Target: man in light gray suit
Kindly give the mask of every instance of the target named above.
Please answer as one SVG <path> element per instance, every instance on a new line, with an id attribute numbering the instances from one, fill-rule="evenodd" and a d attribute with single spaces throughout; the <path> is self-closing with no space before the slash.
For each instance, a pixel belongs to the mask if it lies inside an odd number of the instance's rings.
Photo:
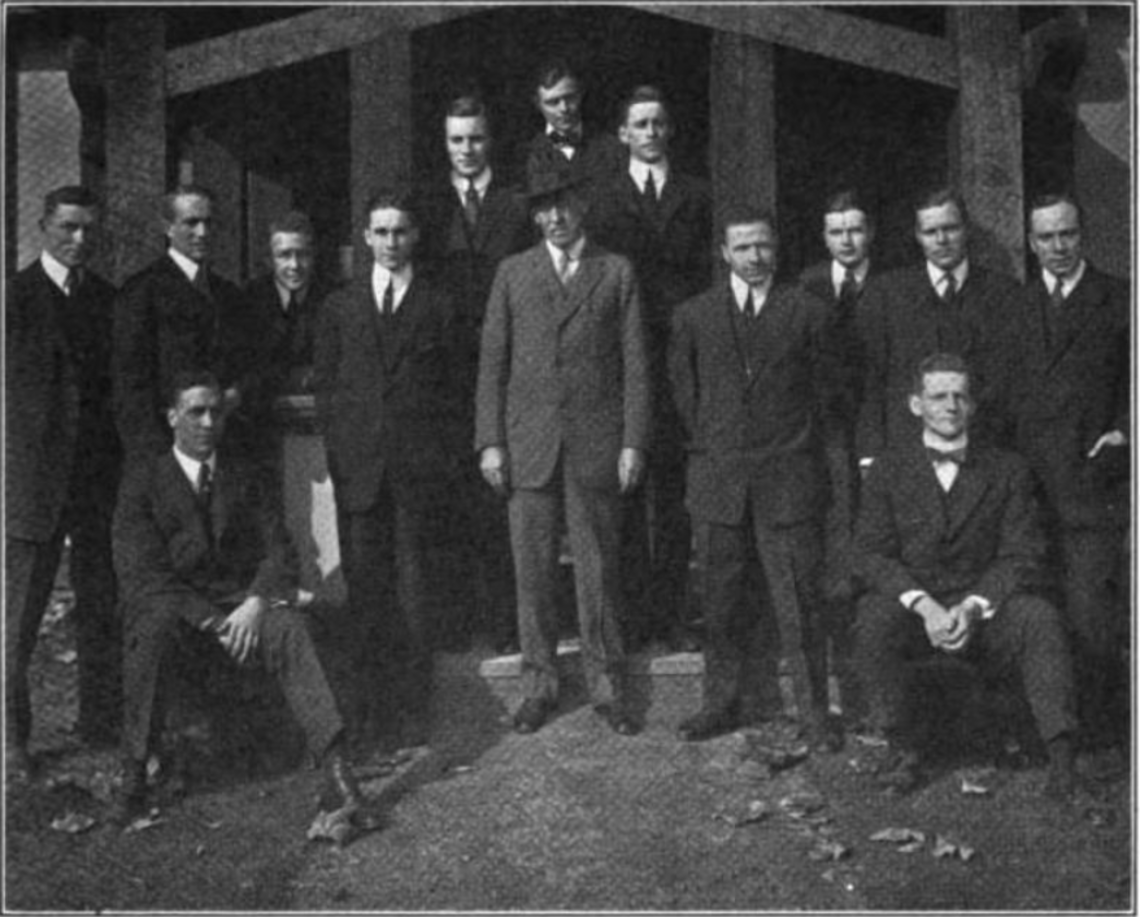
<path id="1" fill-rule="evenodd" d="M 650 422 L 650 395 L 640 301 L 632 267 L 626 259 L 593 246 L 582 232 L 586 206 L 579 179 L 550 171 L 533 177 L 528 196 L 543 242 L 501 263 L 486 307 L 477 387 L 475 444 L 485 480 L 509 498 L 509 518 L 516 575 L 525 700 L 513 719 L 516 730 L 526 734 L 539 728 L 556 707 L 558 689 L 555 590 L 558 565 L 559 519 L 565 514 L 574 559 L 579 622 L 587 684 L 593 707 L 621 735 L 636 732 L 623 687 L 624 652 L 620 634 L 619 535 L 622 495 L 632 492 L 642 479 Z"/>

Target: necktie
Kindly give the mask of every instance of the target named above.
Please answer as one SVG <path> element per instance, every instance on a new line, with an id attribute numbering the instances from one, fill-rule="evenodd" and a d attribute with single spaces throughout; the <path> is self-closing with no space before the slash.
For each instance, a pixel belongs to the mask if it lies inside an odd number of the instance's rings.
<path id="1" fill-rule="evenodd" d="M 846 268 L 844 278 L 840 286 L 838 297 L 838 301 L 841 305 L 848 306 L 853 305 L 858 297 L 859 289 L 853 268 Z"/>
<path id="2" fill-rule="evenodd" d="M 658 196 L 654 178 L 653 172 L 649 170 L 643 189 L 643 195 L 647 202 L 653 205 L 658 201 Z"/>
<path id="3" fill-rule="evenodd" d="M 945 284 L 942 297 L 943 302 L 948 305 L 952 305 L 956 302 L 957 286 L 955 277 L 952 272 L 948 271 L 944 274 Z"/>
<path id="4" fill-rule="evenodd" d="M 1055 282 L 1054 286 L 1050 294 L 1050 304 L 1055 310 L 1059 310 L 1062 306 L 1065 300 L 1062 281 L 1058 278 Z"/>
<path id="5" fill-rule="evenodd" d="M 756 302 L 752 289 L 750 288 L 745 301 L 743 310 L 746 317 L 756 319 L 759 315 L 760 309 Z"/>
<path id="6" fill-rule="evenodd" d="M 298 299 L 295 291 L 290 291 L 287 303 L 286 304 L 285 309 L 287 316 L 292 316 L 295 312 L 298 306 Z"/>
<path id="7" fill-rule="evenodd" d="M 198 506 L 208 538 L 213 544 L 213 530 L 211 509 L 213 489 L 212 474 L 210 467 L 206 462 L 202 462 L 199 468 L 197 485 L 198 489 L 197 497 L 198 501 Z"/>
<path id="8" fill-rule="evenodd" d="M 478 220 L 480 204 L 479 196 L 474 184 L 474 179 L 468 179 L 468 183 L 464 198 L 464 211 L 466 221 L 469 227 L 474 228 Z"/>
<path id="9" fill-rule="evenodd" d="M 555 131 L 549 134 L 550 139 L 553 145 L 557 147 L 568 147 L 572 148 L 578 145 L 577 138 L 572 135 Z"/>
<path id="10" fill-rule="evenodd" d="M 382 304 L 382 315 L 385 317 L 391 317 L 394 313 L 394 281 L 390 279 L 384 293 Z"/>
<path id="11" fill-rule="evenodd" d="M 201 294 L 208 298 L 212 298 L 208 276 L 208 272 L 204 264 L 199 265 L 194 277 L 192 284 Z"/>
<path id="12" fill-rule="evenodd" d="M 943 451 L 927 446 L 927 452 L 930 460 L 936 463 L 947 462 L 952 462 L 959 465 L 963 464 L 966 459 L 966 448 L 964 447 Z"/>
<path id="13" fill-rule="evenodd" d="M 69 269 L 64 281 L 63 289 L 66 296 L 70 298 L 75 295 L 76 290 L 79 284 L 78 269 Z"/>
<path id="14" fill-rule="evenodd" d="M 556 271 L 561 282 L 564 286 L 570 280 L 571 261 L 569 256 L 564 250 L 558 249 L 556 256 Z"/>

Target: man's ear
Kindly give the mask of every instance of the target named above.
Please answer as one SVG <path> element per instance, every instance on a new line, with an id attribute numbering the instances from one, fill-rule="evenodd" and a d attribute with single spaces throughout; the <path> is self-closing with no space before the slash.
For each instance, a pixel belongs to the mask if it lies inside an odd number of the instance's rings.
<path id="1" fill-rule="evenodd" d="M 909 398 L 909 405 L 911 413 L 917 417 L 922 417 L 922 412 L 921 399 L 916 395 L 912 394 Z"/>
<path id="2" fill-rule="evenodd" d="M 168 408 L 166 414 L 169 426 L 173 429 L 176 424 L 177 420 L 177 411 L 173 408 Z"/>

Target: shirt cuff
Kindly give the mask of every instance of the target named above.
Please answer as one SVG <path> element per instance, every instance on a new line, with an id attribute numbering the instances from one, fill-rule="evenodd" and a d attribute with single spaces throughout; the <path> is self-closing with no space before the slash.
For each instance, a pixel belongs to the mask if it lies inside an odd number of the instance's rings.
<path id="1" fill-rule="evenodd" d="M 903 593 L 899 598 L 902 605 L 909 610 L 914 610 L 914 605 L 923 598 L 929 596 L 926 591 L 919 589 L 914 589 Z"/>
<path id="2" fill-rule="evenodd" d="M 874 461 L 874 457 L 864 457 L 859 460 L 859 468 L 870 468 Z"/>
<path id="3" fill-rule="evenodd" d="M 980 607 L 982 620 L 990 620 L 996 613 L 997 609 L 989 600 L 982 596 L 974 594 L 967 597 L 969 602 Z"/>

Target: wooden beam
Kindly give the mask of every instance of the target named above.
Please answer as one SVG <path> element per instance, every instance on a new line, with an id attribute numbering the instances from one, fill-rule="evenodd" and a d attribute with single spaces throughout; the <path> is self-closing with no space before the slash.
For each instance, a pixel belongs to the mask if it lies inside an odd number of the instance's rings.
<path id="1" fill-rule="evenodd" d="M 720 31 L 731 32 L 864 67 L 950 88 L 958 87 L 958 68 L 952 43 L 945 39 L 925 35 L 903 28 L 877 23 L 844 13 L 802 5 L 776 6 L 743 4 L 735 6 L 634 3 L 637 8 Z"/>
<path id="2" fill-rule="evenodd" d="M 951 174 L 966 200 L 974 230 L 970 256 L 987 266 L 1024 278 L 1025 246 L 1023 219 L 1024 201 L 1021 84 L 1021 47 L 1017 8 L 1009 6 L 960 6 L 947 10 L 959 61 L 961 84 L 951 137 Z"/>
<path id="3" fill-rule="evenodd" d="M 261 26 L 245 29 L 171 50 L 167 55 L 166 94 L 171 97 L 185 94 L 375 41 L 393 32 L 410 30 L 440 23 L 486 9 L 482 5 L 434 4 L 407 6 L 393 4 L 327 8 Z"/>

